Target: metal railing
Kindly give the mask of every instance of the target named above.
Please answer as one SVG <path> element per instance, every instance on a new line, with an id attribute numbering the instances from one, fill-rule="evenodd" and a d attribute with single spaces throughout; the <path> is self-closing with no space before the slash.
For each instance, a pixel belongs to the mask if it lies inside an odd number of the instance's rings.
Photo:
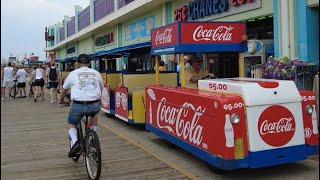
<path id="1" fill-rule="evenodd" d="M 313 90 L 314 85 L 315 81 L 314 82 L 315 74 L 311 76 L 310 72 L 306 71 L 299 71 L 301 72 L 297 72 L 294 74 L 294 78 L 293 80 L 295 83 L 299 91 L 300 90 Z M 264 72 L 263 66 L 262 64 L 258 64 L 251 67 L 251 78 L 264 78 L 263 75 L 263 70 Z"/>

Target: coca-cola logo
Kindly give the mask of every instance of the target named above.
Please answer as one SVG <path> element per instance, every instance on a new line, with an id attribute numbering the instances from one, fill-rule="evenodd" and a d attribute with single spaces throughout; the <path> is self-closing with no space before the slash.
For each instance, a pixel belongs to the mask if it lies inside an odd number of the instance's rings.
<path id="1" fill-rule="evenodd" d="M 128 102 L 126 94 L 119 92 L 117 92 L 116 95 L 116 107 L 119 108 L 120 106 L 121 105 L 124 111 L 125 110 L 127 109 Z"/>
<path id="2" fill-rule="evenodd" d="M 123 110 L 127 110 L 128 101 L 127 98 L 126 94 L 122 93 L 121 94 L 121 103 Z"/>
<path id="3" fill-rule="evenodd" d="M 116 98 L 116 107 L 120 107 L 121 101 L 121 96 L 120 92 L 116 92 L 116 93 L 115 97 L 116 96 L 115 100 Z"/>
<path id="4" fill-rule="evenodd" d="M 109 106 L 109 101 L 110 99 L 108 90 L 105 88 L 103 88 L 102 93 L 101 102 L 103 106 Z"/>
<path id="5" fill-rule="evenodd" d="M 258 123 L 258 128 L 260 136 L 264 142 L 272 146 L 277 147 L 282 146 L 288 143 L 292 138 L 294 136 L 296 125 L 294 117 L 290 111 L 286 108 L 282 106 L 278 105 L 274 105 L 265 109 L 261 114 Z"/>
<path id="6" fill-rule="evenodd" d="M 155 39 L 155 44 L 158 45 L 169 43 L 173 42 L 172 41 L 172 28 L 167 28 L 161 33 L 158 31 L 157 31 Z"/>
<path id="7" fill-rule="evenodd" d="M 183 103 L 181 107 L 173 107 L 168 104 L 166 99 L 164 96 L 160 101 L 157 108 L 156 119 L 157 126 L 162 129 L 166 129 L 170 133 L 177 137 L 179 137 L 196 145 L 200 145 L 202 141 L 203 137 L 203 126 L 199 124 L 200 118 L 205 111 L 206 108 L 199 106 L 197 108 L 192 104 L 187 102 Z"/>
<path id="8" fill-rule="evenodd" d="M 232 35 L 231 31 L 235 28 L 234 27 L 230 26 L 219 26 L 215 29 L 206 29 L 202 26 L 198 26 L 193 33 L 193 40 L 196 41 L 232 41 Z"/>

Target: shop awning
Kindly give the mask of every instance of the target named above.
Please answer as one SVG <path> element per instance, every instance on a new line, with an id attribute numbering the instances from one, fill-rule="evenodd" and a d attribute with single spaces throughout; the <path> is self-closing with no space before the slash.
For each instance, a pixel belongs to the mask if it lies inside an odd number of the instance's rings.
<path id="1" fill-rule="evenodd" d="M 77 57 L 68 57 L 70 58 L 66 58 L 65 62 L 73 62 L 77 60 Z"/>
<path id="2" fill-rule="evenodd" d="M 190 22 L 178 22 L 161 27 L 151 30 L 151 39 L 152 45 L 151 54 L 154 55 L 167 54 L 190 53 L 205 52 L 245 52 L 247 48 L 246 43 L 247 36 L 246 35 L 246 24 L 241 22 L 202 22 L 192 21 Z"/>
<path id="3" fill-rule="evenodd" d="M 151 42 L 144 42 L 146 43 L 142 43 L 131 45 L 126 46 L 122 47 L 115 48 L 110 50 L 97 52 L 97 56 L 104 56 L 104 55 L 112 57 L 119 57 L 127 55 L 129 51 L 136 49 L 148 47 L 151 47 Z"/>

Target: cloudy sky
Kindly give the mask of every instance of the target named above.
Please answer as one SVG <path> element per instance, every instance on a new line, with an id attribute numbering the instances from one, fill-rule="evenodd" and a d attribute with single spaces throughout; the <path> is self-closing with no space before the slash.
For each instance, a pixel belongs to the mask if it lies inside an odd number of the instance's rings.
<path id="1" fill-rule="evenodd" d="M 52 25 L 63 20 L 64 15 L 73 16 L 74 14 L 74 7 L 76 4 L 81 6 L 84 8 L 88 6 L 91 0 L 1 0 L 1 59 L 5 58 L 6 60 L 12 54 L 18 57 L 24 57 L 25 52 L 28 54 L 32 53 L 39 56 L 41 60 L 45 60 L 45 51 L 44 53 L 45 45 L 44 34 L 45 26 Z"/>

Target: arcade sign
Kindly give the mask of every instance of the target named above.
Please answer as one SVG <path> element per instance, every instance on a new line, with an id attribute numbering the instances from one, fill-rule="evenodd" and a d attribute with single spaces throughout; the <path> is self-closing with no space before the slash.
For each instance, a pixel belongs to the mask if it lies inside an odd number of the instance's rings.
<path id="1" fill-rule="evenodd" d="M 254 9 L 261 7 L 261 0 L 195 0 L 186 5 L 185 5 L 179 8 L 175 9 L 174 14 L 174 20 L 177 22 L 191 20 L 196 20 L 202 18 L 203 18 L 214 15 L 216 16 L 215 18 L 238 13 L 249 10 Z"/>

